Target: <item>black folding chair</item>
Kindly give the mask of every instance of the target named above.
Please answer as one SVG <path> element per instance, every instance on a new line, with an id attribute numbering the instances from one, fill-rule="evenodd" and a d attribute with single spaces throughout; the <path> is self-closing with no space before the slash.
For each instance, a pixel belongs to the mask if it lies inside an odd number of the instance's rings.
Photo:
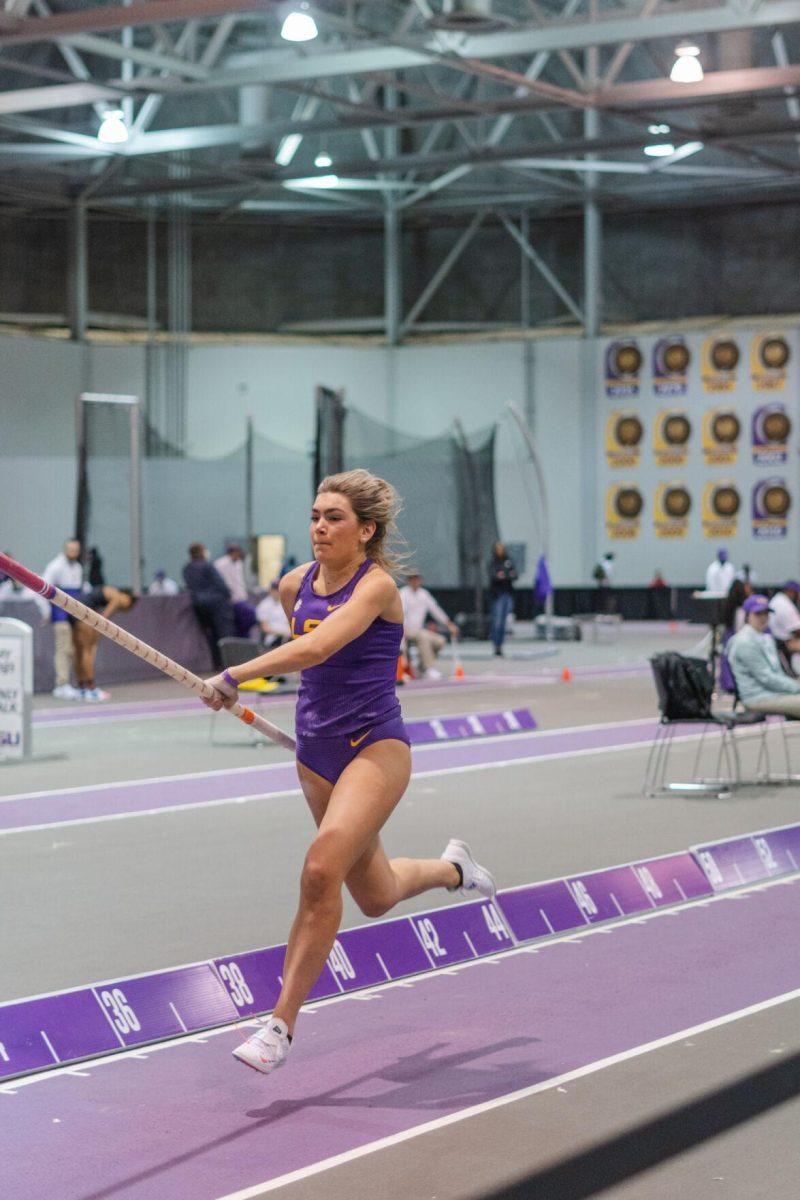
<path id="1" fill-rule="evenodd" d="M 709 662 L 671 652 L 653 655 L 650 661 L 657 693 L 660 717 L 658 729 L 647 762 L 642 794 L 649 796 L 671 792 L 683 792 L 699 794 L 725 794 L 742 784 L 741 764 L 734 732 L 738 727 L 764 724 L 764 714 L 742 711 L 715 711 L 712 707 L 714 680 Z M 691 781 L 666 783 L 668 761 L 677 726 L 699 725 L 701 730 L 694 761 Z M 716 762 L 716 777 L 702 779 L 698 773 L 708 730 L 717 730 L 720 735 L 720 744 Z M 724 761 L 725 773 L 721 773 Z"/>
<path id="2" fill-rule="evenodd" d="M 253 640 L 246 638 L 232 636 L 219 639 L 217 643 L 223 670 L 244 664 L 263 653 L 263 647 Z M 216 744 L 214 734 L 217 719 L 221 713 L 212 712 L 209 730 L 209 740 L 212 744 Z M 251 727 L 250 732 L 250 744 L 254 746 L 262 744 L 263 740 Z"/>

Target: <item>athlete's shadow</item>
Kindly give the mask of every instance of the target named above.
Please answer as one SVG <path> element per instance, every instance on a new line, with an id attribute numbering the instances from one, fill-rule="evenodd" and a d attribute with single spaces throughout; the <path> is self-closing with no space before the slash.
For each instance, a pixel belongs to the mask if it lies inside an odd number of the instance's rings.
<path id="1" fill-rule="evenodd" d="M 532 1046 L 540 1039 L 517 1037 L 450 1054 L 436 1055 L 447 1043 L 437 1043 L 388 1065 L 349 1079 L 327 1091 L 297 1099 L 277 1100 L 263 1108 L 247 1112 L 250 1122 L 210 1140 L 189 1146 L 167 1159 L 106 1184 L 89 1193 L 82 1193 L 81 1200 L 113 1200 L 136 1184 L 148 1183 L 182 1166 L 194 1163 L 199 1156 L 227 1147 L 296 1114 L 322 1107 L 361 1109 L 387 1108 L 428 1110 L 468 1108 L 473 1104 L 552 1078 L 552 1072 L 517 1054 L 511 1062 L 486 1064 L 482 1069 L 477 1065 L 481 1059 L 500 1052 Z M 382 1082 L 391 1085 L 379 1092 L 368 1085 Z M 361 1095 L 346 1095 L 361 1088 Z M 303 1137 L 302 1129 L 295 1136 Z"/>
<path id="2" fill-rule="evenodd" d="M 531 1046 L 539 1042 L 538 1038 L 516 1037 L 449 1054 L 438 1054 L 448 1043 L 437 1043 L 381 1068 L 347 1080 L 327 1091 L 294 1099 L 277 1100 L 263 1108 L 250 1110 L 245 1114 L 254 1120 L 282 1120 L 306 1109 L 319 1107 L 420 1109 L 435 1111 L 441 1109 L 462 1108 L 540 1081 L 550 1075 L 516 1054 L 512 1061 L 480 1064 L 481 1060 L 502 1052 Z M 383 1082 L 389 1086 L 382 1088 L 371 1086 Z"/>

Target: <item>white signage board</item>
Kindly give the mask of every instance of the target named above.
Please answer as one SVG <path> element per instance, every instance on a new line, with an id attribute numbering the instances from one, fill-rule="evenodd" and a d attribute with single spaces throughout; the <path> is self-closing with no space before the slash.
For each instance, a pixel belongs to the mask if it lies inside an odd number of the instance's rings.
<path id="1" fill-rule="evenodd" d="M 30 755 L 30 719 L 32 684 L 32 632 L 29 626 L 19 620 L 0 620 L 0 761 L 21 759 Z"/>

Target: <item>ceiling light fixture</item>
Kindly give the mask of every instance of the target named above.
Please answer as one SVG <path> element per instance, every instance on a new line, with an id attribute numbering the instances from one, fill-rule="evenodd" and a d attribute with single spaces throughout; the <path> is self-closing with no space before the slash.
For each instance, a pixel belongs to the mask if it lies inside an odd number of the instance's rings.
<path id="1" fill-rule="evenodd" d="M 316 156 L 314 160 L 315 167 L 320 168 L 328 168 L 332 166 L 332 159 L 330 155 L 326 150 L 322 149 Z"/>
<path id="2" fill-rule="evenodd" d="M 665 157 L 675 153 L 675 146 L 670 143 L 659 143 L 649 145 L 644 147 L 644 154 L 652 157 Z"/>
<path id="3" fill-rule="evenodd" d="M 318 29 L 313 16 L 309 13 L 307 4 L 302 4 L 298 9 L 294 9 L 288 13 L 283 22 L 281 30 L 281 37 L 285 40 L 293 42 L 306 42 L 318 37 Z"/>
<path id="4" fill-rule="evenodd" d="M 289 133 L 281 141 L 275 156 L 275 161 L 277 165 L 284 166 L 289 166 L 302 140 L 302 135 L 298 133 Z"/>
<path id="5" fill-rule="evenodd" d="M 124 117 L 123 109 L 109 109 L 104 112 L 98 132 L 98 139 L 105 144 L 120 144 L 126 142 L 130 135 Z"/>
<path id="6" fill-rule="evenodd" d="M 670 133 L 670 125 L 663 123 L 658 124 L 650 124 L 648 127 L 648 132 L 654 135 Z"/>
<path id="7" fill-rule="evenodd" d="M 299 178 L 284 181 L 283 186 L 291 190 L 322 189 L 327 189 L 339 187 L 339 178 L 335 173 L 322 176 L 316 176 Z"/>
<path id="8" fill-rule="evenodd" d="M 702 81 L 705 75 L 699 58 L 700 50 L 698 46 L 686 43 L 677 46 L 675 50 L 676 58 L 670 73 L 670 79 L 677 83 L 694 83 Z"/>

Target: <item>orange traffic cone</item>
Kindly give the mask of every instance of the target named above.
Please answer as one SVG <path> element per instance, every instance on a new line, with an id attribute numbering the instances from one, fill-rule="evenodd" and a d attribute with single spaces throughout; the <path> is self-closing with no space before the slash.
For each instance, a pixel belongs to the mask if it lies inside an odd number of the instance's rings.
<path id="1" fill-rule="evenodd" d="M 397 661 L 396 680 L 397 684 L 403 684 L 405 680 L 405 675 L 410 674 L 408 662 L 404 654 L 400 654 Z"/>
<path id="2" fill-rule="evenodd" d="M 467 678 L 463 667 L 459 661 L 455 666 L 454 673 L 454 679 L 462 679 Z"/>
<path id="3" fill-rule="evenodd" d="M 561 680 L 565 682 L 571 681 L 572 675 L 570 668 L 564 667 L 561 674 Z"/>

